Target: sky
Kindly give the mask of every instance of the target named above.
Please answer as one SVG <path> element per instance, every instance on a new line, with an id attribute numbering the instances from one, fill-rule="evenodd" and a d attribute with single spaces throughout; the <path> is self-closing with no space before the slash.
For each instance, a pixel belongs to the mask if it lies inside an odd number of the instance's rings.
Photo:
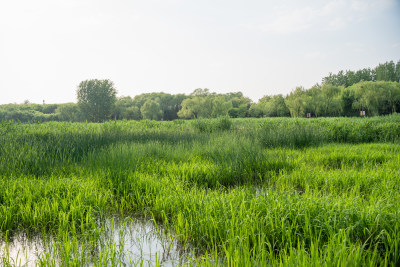
<path id="1" fill-rule="evenodd" d="M 36 103 L 57 103 L 76 102 L 76 90 L 81 81 L 89 79 L 110 79 L 114 84 L 119 96 L 132 96 L 151 92 L 180 93 L 189 94 L 197 88 L 209 88 L 212 92 L 223 93 L 240 91 L 254 101 L 266 95 L 288 94 L 298 86 L 310 88 L 331 72 L 336 73 L 340 70 L 356 70 L 367 67 L 374 67 L 381 63 L 400 60 L 400 0 L 282 0 L 278 1 L 260 0 L 90 0 L 0 0 L 0 104 L 29 102 Z"/>

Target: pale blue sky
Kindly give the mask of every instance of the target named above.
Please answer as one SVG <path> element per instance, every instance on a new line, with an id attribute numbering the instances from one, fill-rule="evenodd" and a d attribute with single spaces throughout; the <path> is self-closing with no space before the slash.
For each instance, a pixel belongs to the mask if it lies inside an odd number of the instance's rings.
<path id="1" fill-rule="evenodd" d="M 35 103 L 59 103 L 76 101 L 75 90 L 80 81 L 87 79 L 112 79 L 120 95 L 134 96 L 145 92 L 190 93 L 197 88 L 206 88 L 220 93 L 241 91 L 255 101 L 267 94 L 287 94 L 297 86 L 311 87 L 329 73 L 341 70 L 374 67 L 379 63 L 400 59 L 400 1 L 394 0 L 259 1 L 207 0 L 147 0 L 143 1 L 123 0 L 35 0 L 0 0 L 0 104 L 17 102 L 21 103 L 26 99 Z"/>

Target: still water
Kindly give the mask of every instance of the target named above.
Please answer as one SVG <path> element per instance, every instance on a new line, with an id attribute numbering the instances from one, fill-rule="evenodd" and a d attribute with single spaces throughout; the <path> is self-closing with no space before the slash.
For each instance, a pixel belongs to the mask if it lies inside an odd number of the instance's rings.
<path id="1" fill-rule="evenodd" d="M 103 261 L 107 262 L 112 258 L 118 262 L 117 266 L 131 266 L 143 264 L 143 266 L 153 266 L 157 263 L 163 266 L 171 266 L 184 265 L 194 258 L 194 254 L 190 250 L 187 245 L 183 246 L 176 238 L 173 233 L 168 233 L 160 226 L 154 224 L 152 220 L 134 219 L 109 218 L 103 223 L 100 238 L 96 241 L 94 254 L 87 252 L 84 257 L 88 259 L 87 265 L 93 265 L 94 262 L 99 262 L 99 258 L 103 257 Z M 57 250 L 61 243 L 50 237 L 44 239 L 42 235 L 37 235 L 29 237 L 25 234 L 20 234 L 0 243 L 0 264 L 7 262 L 14 266 L 34 266 L 38 264 L 46 258 L 50 258 L 55 259 L 56 266 L 60 264 L 60 254 Z M 72 252 L 70 257 L 74 257 Z"/>

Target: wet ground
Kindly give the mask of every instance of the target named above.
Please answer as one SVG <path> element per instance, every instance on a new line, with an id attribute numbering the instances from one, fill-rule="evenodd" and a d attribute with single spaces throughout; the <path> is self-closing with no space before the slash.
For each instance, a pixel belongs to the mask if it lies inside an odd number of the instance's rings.
<path id="1" fill-rule="evenodd" d="M 173 233 L 168 233 L 159 225 L 155 225 L 152 220 L 136 219 L 109 218 L 103 225 L 104 230 L 100 238 L 96 243 L 96 252 L 93 258 L 99 257 L 99 254 L 106 253 L 108 258 L 111 253 L 120 266 L 129 266 L 142 263 L 145 266 L 152 266 L 158 263 L 164 266 L 172 266 L 181 265 L 193 258 L 193 253 L 191 253 L 187 246 L 183 247 L 177 240 Z M 20 234 L 11 238 L 6 242 L 4 241 L 0 243 L 0 256 L 4 260 L 0 260 L 0 265 L 6 259 L 7 262 L 15 266 L 34 266 L 40 259 L 52 254 L 59 261 L 57 253 L 55 248 L 59 245 L 53 238 L 44 238 L 40 235 L 29 237 L 25 234 Z"/>

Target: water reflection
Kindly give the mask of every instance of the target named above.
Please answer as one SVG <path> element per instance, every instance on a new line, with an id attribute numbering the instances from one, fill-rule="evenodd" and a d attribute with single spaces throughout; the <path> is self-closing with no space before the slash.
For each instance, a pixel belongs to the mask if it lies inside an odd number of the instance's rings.
<path id="1" fill-rule="evenodd" d="M 137 263 L 144 262 L 142 263 L 153 265 L 157 262 L 162 264 L 164 266 L 172 266 L 181 265 L 193 257 L 188 248 L 183 248 L 181 244 L 178 242 L 173 234 L 167 234 L 161 226 L 155 225 L 152 221 L 127 219 L 123 220 L 116 218 L 108 220 L 106 225 L 108 226 L 102 242 L 110 244 L 114 243 L 116 250 L 121 252 L 119 260 L 122 264 L 128 266 L 135 262 Z"/>
<path id="2" fill-rule="evenodd" d="M 157 264 L 164 266 L 170 266 L 183 265 L 195 258 L 186 245 L 184 249 L 172 233 L 168 233 L 159 225 L 154 224 L 152 220 L 121 218 L 110 218 L 98 226 L 102 228 L 101 237 L 96 241 L 95 250 L 80 255 L 89 266 L 101 262 L 107 262 L 111 265 L 110 261 L 114 261 L 117 266 L 129 266 L 136 265 L 153 266 Z M 34 266 L 40 263 L 40 259 L 44 259 L 50 257 L 58 266 L 65 262 L 65 255 L 58 250 L 64 245 L 53 238 L 45 238 L 41 235 L 29 237 L 25 234 L 18 234 L 6 241 L 0 242 L 0 265 L 8 263 L 14 266 Z M 71 253 L 70 257 L 76 257 L 76 251 Z M 80 247 L 87 246 L 82 240 Z"/>
<path id="3" fill-rule="evenodd" d="M 0 255 L 2 259 L 0 265 L 6 262 L 14 266 L 35 266 L 35 261 L 45 250 L 44 242 L 39 236 L 29 237 L 25 234 L 20 234 L 8 240 L 0 243 Z"/>

